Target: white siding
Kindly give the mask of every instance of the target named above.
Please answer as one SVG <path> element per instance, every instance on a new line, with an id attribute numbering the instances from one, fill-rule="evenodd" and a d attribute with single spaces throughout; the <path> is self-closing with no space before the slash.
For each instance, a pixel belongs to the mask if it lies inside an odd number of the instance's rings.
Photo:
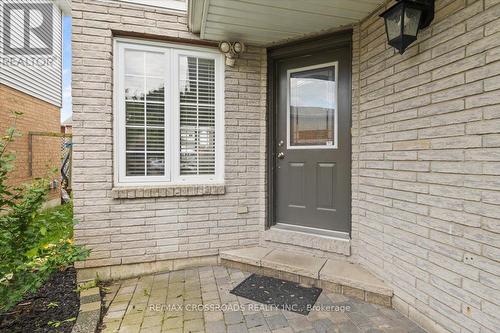
<path id="1" fill-rule="evenodd" d="M 16 66 L 5 64 L 7 58 L 14 60 L 19 59 L 47 58 L 47 56 L 41 54 L 21 56 L 6 56 L 3 50 L 4 41 L 3 28 L 3 9 L 6 4 L 13 4 L 17 7 L 22 8 L 22 5 L 18 5 L 20 0 L 3 0 L 0 6 L 0 43 L 2 47 L 0 58 L 0 83 L 4 84 L 57 106 L 61 106 L 62 102 L 62 19 L 60 9 L 55 5 L 52 6 L 53 16 L 53 30 L 45 32 L 53 34 L 53 53 L 50 57 L 54 60 L 51 65 L 38 66 L 16 65 Z M 32 0 L 30 1 L 22 1 L 28 3 L 47 3 L 40 1 Z M 19 34 L 18 38 L 23 38 Z"/>

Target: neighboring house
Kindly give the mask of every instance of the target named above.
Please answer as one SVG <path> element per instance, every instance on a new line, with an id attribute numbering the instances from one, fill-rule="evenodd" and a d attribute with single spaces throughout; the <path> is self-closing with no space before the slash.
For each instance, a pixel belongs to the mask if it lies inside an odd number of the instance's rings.
<path id="1" fill-rule="evenodd" d="M 75 231 L 76 242 L 92 249 L 90 257 L 79 265 L 80 277 L 118 278 L 193 265 L 215 264 L 223 251 L 259 245 L 308 256 L 331 258 L 356 263 L 385 281 L 394 293 L 391 305 L 432 332 L 499 332 L 500 315 L 500 3 L 495 0 L 437 0 L 432 24 L 420 32 L 417 40 L 402 55 L 389 46 L 381 13 L 395 3 L 374 0 L 354 1 L 217 0 L 193 1 L 124 1 L 73 0 L 73 52 L 74 210 L 79 223 Z M 232 67 L 224 65 L 224 55 L 217 48 L 220 41 L 242 41 L 247 47 Z"/>
<path id="2" fill-rule="evenodd" d="M 60 111 L 62 100 L 62 14 L 70 15 L 70 6 L 68 1 L 27 1 L 7 0 L 0 3 L 0 135 L 4 135 L 6 129 L 14 125 L 13 112 L 22 112 L 15 122 L 16 129 L 21 136 L 16 138 L 9 146 L 16 155 L 14 169 L 9 178 L 12 185 L 20 185 L 38 177 L 49 177 L 53 180 L 51 197 L 55 198 L 59 196 L 57 191 L 59 176 L 51 171 L 60 167 L 61 151 L 60 138 L 47 136 L 41 134 L 60 133 Z"/>
<path id="3" fill-rule="evenodd" d="M 72 134 L 72 130 L 73 124 L 72 126 L 73 120 L 72 122 L 72 117 L 69 117 L 61 123 L 61 133 L 68 134 Z"/>

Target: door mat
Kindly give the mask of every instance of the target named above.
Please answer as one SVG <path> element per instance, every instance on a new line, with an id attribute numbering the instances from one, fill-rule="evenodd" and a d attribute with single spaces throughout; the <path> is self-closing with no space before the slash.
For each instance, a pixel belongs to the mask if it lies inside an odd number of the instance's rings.
<path id="1" fill-rule="evenodd" d="M 308 315 L 323 289 L 312 287 L 306 287 L 302 286 L 298 283 L 291 282 L 274 278 L 253 274 L 233 289 L 230 293 L 280 309 L 290 311 L 304 315 Z"/>

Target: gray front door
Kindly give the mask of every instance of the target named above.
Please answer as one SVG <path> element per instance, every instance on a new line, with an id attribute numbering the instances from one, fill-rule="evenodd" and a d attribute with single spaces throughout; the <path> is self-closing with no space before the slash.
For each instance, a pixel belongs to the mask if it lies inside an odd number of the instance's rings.
<path id="1" fill-rule="evenodd" d="M 350 233 L 351 170 L 350 127 L 351 108 L 350 93 L 350 50 L 346 47 L 301 57 L 281 60 L 277 63 L 276 79 L 277 124 L 275 142 L 275 223 L 287 225 Z"/>

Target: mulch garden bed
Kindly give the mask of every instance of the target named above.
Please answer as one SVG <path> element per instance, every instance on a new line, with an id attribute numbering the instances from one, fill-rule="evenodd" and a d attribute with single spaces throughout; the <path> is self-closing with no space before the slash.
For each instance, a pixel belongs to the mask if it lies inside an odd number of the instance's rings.
<path id="1" fill-rule="evenodd" d="M 71 332 L 77 317 L 80 305 L 79 295 L 77 291 L 76 273 L 75 268 L 71 267 L 63 271 L 55 272 L 47 282 L 35 293 L 29 294 L 13 308 L 7 312 L 0 314 L 0 332 L 4 333 L 25 332 Z"/>

